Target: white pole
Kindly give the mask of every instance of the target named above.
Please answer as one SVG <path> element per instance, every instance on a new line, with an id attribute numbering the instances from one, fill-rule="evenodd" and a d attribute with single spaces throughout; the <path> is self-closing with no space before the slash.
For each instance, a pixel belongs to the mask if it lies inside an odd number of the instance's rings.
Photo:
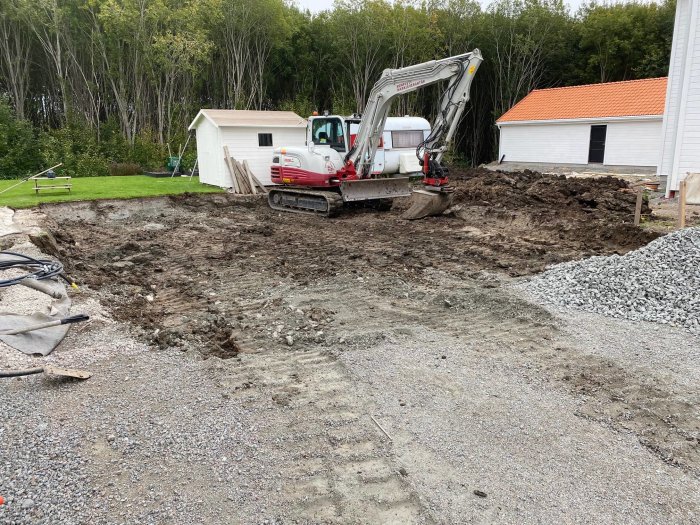
<path id="1" fill-rule="evenodd" d="M 0 190 L 0 194 L 1 194 L 14 188 L 30 180 L 34 179 L 47 172 L 58 167 L 62 166 L 62 163 L 58 163 L 60 164 L 54 166 L 34 175 L 22 180 L 16 184 L 5 189 L 1 191 Z"/>

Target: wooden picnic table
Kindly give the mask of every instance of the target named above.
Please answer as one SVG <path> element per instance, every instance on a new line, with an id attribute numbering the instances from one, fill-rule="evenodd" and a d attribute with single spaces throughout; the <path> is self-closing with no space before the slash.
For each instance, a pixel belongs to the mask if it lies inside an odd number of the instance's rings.
<path id="1" fill-rule="evenodd" d="M 62 176 L 58 177 L 37 177 L 33 179 L 35 181 L 35 185 L 34 189 L 37 194 L 42 190 L 50 190 L 63 189 L 68 190 L 69 194 L 71 192 L 72 184 L 64 182 L 56 184 L 55 181 L 70 181 L 72 177 L 68 176 Z M 50 181 L 54 184 L 40 184 L 39 180 L 40 181 Z"/>

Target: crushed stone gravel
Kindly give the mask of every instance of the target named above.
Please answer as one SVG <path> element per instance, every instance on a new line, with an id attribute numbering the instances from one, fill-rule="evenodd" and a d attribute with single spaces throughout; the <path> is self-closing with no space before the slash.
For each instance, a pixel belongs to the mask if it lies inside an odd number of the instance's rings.
<path id="1" fill-rule="evenodd" d="M 700 333 L 700 228 L 689 228 L 671 233 L 625 255 L 600 256 L 559 264 L 551 267 L 545 272 L 522 284 L 523 290 L 545 303 L 637 321 L 647 321 L 683 327 L 695 335 Z"/>

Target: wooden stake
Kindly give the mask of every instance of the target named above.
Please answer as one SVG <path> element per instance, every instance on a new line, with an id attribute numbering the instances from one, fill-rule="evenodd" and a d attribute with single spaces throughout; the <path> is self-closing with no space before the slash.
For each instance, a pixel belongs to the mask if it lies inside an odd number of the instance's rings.
<path id="1" fill-rule="evenodd" d="M 641 212 L 643 201 L 643 190 L 638 188 L 637 193 L 637 197 L 635 210 L 634 223 L 635 226 L 639 226 L 641 221 Z"/>
<path id="2" fill-rule="evenodd" d="M 686 220 L 686 180 L 681 180 L 679 188 L 679 209 L 678 226 L 680 229 L 685 228 Z"/>
<path id="3" fill-rule="evenodd" d="M 243 165 L 246 171 L 247 172 L 254 183 L 263 193 L 268 193 L 268 191 L 266 187 L 259 181 L 250 168 L 247 162 L 247 160 L 243 160 Z"/>
<path id="4" fill-rule="evenodd" d="M 232 182 L 234 193 L 240 193 L 240 188 L 239 188 L 234 168 L 231 159 L 228 147 L 223 145 L 225 160 Z"/>

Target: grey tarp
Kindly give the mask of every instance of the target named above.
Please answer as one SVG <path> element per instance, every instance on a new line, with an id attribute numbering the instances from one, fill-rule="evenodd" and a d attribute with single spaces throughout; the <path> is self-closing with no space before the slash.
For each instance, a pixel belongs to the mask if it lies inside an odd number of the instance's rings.
<path id="1" fill-rule="evenodd" d="M 52 302 L 48 313 L 36 312 L 30 315 L 22 315 L 9 312 L 0 312 L 0 331 L 12 330 L 40 324 L 45 322 L 58 320 L 68 316 L 70 311 L 71 301 L 62 282 L 52 279 L 47 279 L 38 282 L 33 280 L 31 288 L 44 288 L 46 293 L 55 298 Z M 37 354 L 45 356 L 51 353 L 65 337 L 71 325 L 65 324 L 16 335 L 0 335 L 0 341 L 26 354 L 33 355 Z"/>

